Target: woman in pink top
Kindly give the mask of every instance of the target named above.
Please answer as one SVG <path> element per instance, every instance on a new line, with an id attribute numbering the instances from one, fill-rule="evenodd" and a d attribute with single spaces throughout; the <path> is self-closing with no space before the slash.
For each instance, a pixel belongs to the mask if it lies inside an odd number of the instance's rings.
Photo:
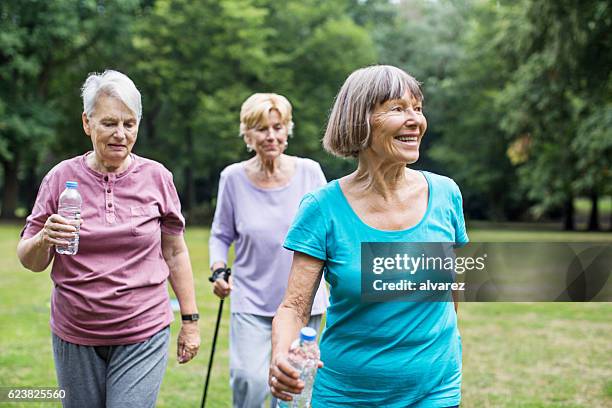
<path id="1" fill-rule="evenodd" d="M 160 164 L 130 153 L 136 141 L 142 111 L 140 93 L 128 77 L 116 71 L 107 71 L 102 74 L 90 74 L 82 88 L 84 107 L 82 117 L 84 131 L 91 139 L 94 151 L 60 162 L 43 178 L 32 213 L 27 219 L 17 251 L 22 265 L 35 272 L 43 271 L 52 262 L 51 277 L 54 284 L 51 301 L 51 324 L 54 356 L 59 386 L 66 391 L 63 407 L 154 407 L 166 366 L 170 324 L 173 318 L 168 296 L 167 283 L 168 279 L 179 301 L 183 321 L 178 338 L 177 358 L 179 363 L 189 362 L 197 353 L 200 343 L 193 279 L 188 251 L 183 236 L 185 223 L 171 173 Z M 67 180 L 77 181 L 82 201 L 79 251 L 76 255 L 57 254 L 53 246 L 64 245 L 76 230 L 76 224 L 58 215 L 58 199 Z"/>

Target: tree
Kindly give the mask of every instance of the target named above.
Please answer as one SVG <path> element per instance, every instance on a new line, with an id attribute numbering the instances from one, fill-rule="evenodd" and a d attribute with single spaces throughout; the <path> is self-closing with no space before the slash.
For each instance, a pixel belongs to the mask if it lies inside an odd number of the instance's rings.
<path id="1" fill-rule="evenodd" d="M 143 86 L 145 97 L 143 137 L 146 141 L 141 150 L 160 160 L 173 169 L 182 195 L 184 209 L 190 210 L 196 203 L 196 179 L 208 176 L 210 168 L 221 160 L 234 158 L 238 154 L 237 133 L 237 119 L 240 103 L 248 94 L 251 86 L 257 87 L 267 65 L 265 50 L 270 29 L 264 25 L 266 10 L 257 6 L 256 1 L 249 0 L 231 1 L 227 0 L 215 1 L 161 0 L 156 2 L 150 16 L 142 21 L 133 42 L 137 52 L 136 68 L 138 80 Z"/>
<path id="2" fill-rule="evenodd" d="M 142 20 L 135 38 L 137 78 L 145 97 L 144 115 L 140 149 L 173 169 L 185 208 L 190 211 L 197 203 L 209 201 L 215 193 L 219 173 L 224 166 L 247 157 L 243 142 L 238 138 L 240 105 L 252 92 L 275 92 L 286 95 L 294 105 L 295 131 L 296 137 L 290 140 L 290 153 L 331 160 L 321 153 L 319 141 L 333 97 L 344 79 L 353 69 L 375 61 L 374 47 L 367 33 L 346 17 L 346 3 L 315 0 L 278 2 L 264 0 L 218 1 L 159 0 L 155 5 L 150 16 Z"/>
<path id="3" fill-rule="evenodd" d="M 295 137 L 290 140 L 289 153 L 317 159 L 321 164 L 329 179 L 340 177 L 355 166 L 352 161 L 335 158 L 323 151 L 320 142 L 325 130 L 326 122 L 336 94 L 347 76 L 356 69 L 375 63 L 377 56 L 375 45 L 367 29 L 355 23 L 351 18 L 351 1 L 302 0 L 292 0 L 284 2 L 268 1 L 269 12 L 266 22 L 267 26 L 275 28 L 270 40 L 268 53 L 273 63 L 264 79 L 263 89 L 283 94 L 288 97 L 294 107 Z"/>
<path id="4" fill-rule="evenodd" d="M 78 85 L 67 87 L 67 79 L 75 66 L 84 66 L 83 61 L 92 56 L 96 47 L 107 45 L 126 27 L 125 21 L 139 4 L 135 1 L 92 1 L 60 0 L 51 2 L 31 0 L 27 1 L 9 0 L 0 3 L 0 23 L 2 30 L 0 42 L 0 161 L 3 171 L 3 186 L 1 218 L 14 218 L 18 197 L 18 185 L 26 164 L 27 180 L 35 179 L 34 173 L 40 160 L 56 140 L 56 130 L 64 118 L 61 109 L 62 101 L 75 95 L 78 102 Z M 70 109 L 75 109 L 80 117 L 79 105 L 72 105 Z M 79 71 L 80 81 L 85 79 Z"/>
<path id="5" fill-rule="evenodd" d="M 584 191 L 600 194 L 611 164 L 610 143 L 603 140 L 594 123 L 609 116 L 609 84 L 612 46 L 609 33 L 612 23 L 611 9 L 608 2 L 595 0 L 587 1 L 564 0 L 553 2 L 525 1 L 509 7 L 515 16 L 503 34 L 504 52 L 507 60 L 516 62 L 516 70 L 499 97 L 499 106 L 507 112 L 501 126 L 512 136 L 528 135 L 531 141 L 528 158 L 520 169 L 521 178 L 528 191 L 529 197 L 537 202 L 536 210 L 540 213 L 560 205 L 564 207 L 564 229 L 574 229 L 573 198 Z"/>
<path id="6" fill-rule="evenodd" d="M 506 154 L 507 144 L 504 132 L 498 127 L 503 113 L 494 109 L 494 98 L 509 76 L 499 58 L 496 36 L 501 20 L 501 10 L 489 2 L 428 2 L 405 0 L 396 5 L 377 1 L 368 1 L 376 6 L 373 21 L 369 22 L 383 62 L 401 67 L 421 81 L 425 97 L 424 109 L 428 122 L 428 130 L 422 146 L 423 154 L 417 165 L 452 176 L 462 188 L 467 213 L 472 217 L 495 219 L 516 218 L 521 211 L 520 195 L 506 186 L 517 184 L 515 172 Z M 385 19 L 393 23 L 382 24 Z"/>

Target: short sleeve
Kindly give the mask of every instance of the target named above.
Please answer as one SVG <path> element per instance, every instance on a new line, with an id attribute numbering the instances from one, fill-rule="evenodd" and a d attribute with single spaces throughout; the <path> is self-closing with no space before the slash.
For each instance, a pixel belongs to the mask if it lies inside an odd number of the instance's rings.
<path id="1" fill-rule="evenodd" d="M 452 220 L 455 231 L 455 239 L 454 237 L 456 247 L 461 247 L 467 244 L 469 240 L 467 233 L 466 228 L 463 210 L 463 202 L 461 193 L 459 188 L 453 181 L 452 198 L 452 213 L 453 218 Z"/>
<path id="2" fill-rule="evenodd" d="M 235 225 L 235 215 L 232 190 L 228 185 L 228 177 L 226 171 L 221 173 L 217 198 L 217 203 L 211 229 L 211 233 L 209 243 L 209 255 L 211 267 L 214 262 L 221 261 L 227 263 L 227 252 L 232 243 L 237 237 L 237 233 Z"/>
<path id="3" fill-rule="evenodd" d="M 321 260 L 326 260 L 327 256 L 326 246 L 327 224 L 319 203 L 313 195 L 309 193 L 304 196 L 301 202 L 296 216 L 288 232 L 283 246 L 289 250 L 301 252 Z"/>
<path id="4" fill-rule="evenodd" d="M 51 176 L 48 174 L 41 183 L 34 206 L 33 205 L 32 213 L 27 217 L 25 226 L 21 232 L 21 237 L 27 239 L 37 234 L 43 227 L 48 217 L 57 212 L 57 196 L 54 197 L 49 188 L 49 180 Z"/>
<path id="5" fill-rule="evenodd" d="M 161 231 L 166 234 L 173 235 L 182 235 L 185 228 L 185 220 L 181 212 L 181 206 L 179 197 L 172 178 L 172 174 L 168 172 L 165 178 L 164 199 L 164 205 L 162 209 L 161 220 Z"/>

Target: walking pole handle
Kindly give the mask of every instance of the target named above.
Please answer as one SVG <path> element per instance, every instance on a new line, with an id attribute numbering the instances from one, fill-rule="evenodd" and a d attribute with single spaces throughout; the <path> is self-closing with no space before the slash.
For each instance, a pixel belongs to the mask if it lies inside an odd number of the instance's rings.
<path id="1" fill-rule="evenodd" d="M 211 352 L 209 360 L 207 372 L 205 380 L 204 389 L 200 407 L 204 408 L 207 395 L 208 387 L 211 373 L 219 328 L 220 321 L 221 321 L 224 299 L 220 299 L 216 323 L 212 343 Z M 231 268 L 222 267 L 214 270 L 209 278 L 209 282 L 214 282 L 222 277 L 227 283 L 231 274 Z"/>
<path id="2" fill-rule="evenodd" d="M 214 270 L 211 275 L 208 279 L 211 283 L 214 283 L 217 279 L 221 278 L 228 282 L 229 278 L 231 274 L 231 269 L 226 267 L 221 267 Z"/>

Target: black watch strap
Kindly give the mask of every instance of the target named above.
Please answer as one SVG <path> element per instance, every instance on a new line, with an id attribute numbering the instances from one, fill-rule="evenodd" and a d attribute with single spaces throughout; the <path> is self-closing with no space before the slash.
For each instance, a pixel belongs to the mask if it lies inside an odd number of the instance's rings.
<path id="1" fill-rule="evenodd" d="M 199 314 L 197 313 L 193 314 L 182 314 L 181 317 L 182 321 L 198 321 L 199 319 Z"/>

